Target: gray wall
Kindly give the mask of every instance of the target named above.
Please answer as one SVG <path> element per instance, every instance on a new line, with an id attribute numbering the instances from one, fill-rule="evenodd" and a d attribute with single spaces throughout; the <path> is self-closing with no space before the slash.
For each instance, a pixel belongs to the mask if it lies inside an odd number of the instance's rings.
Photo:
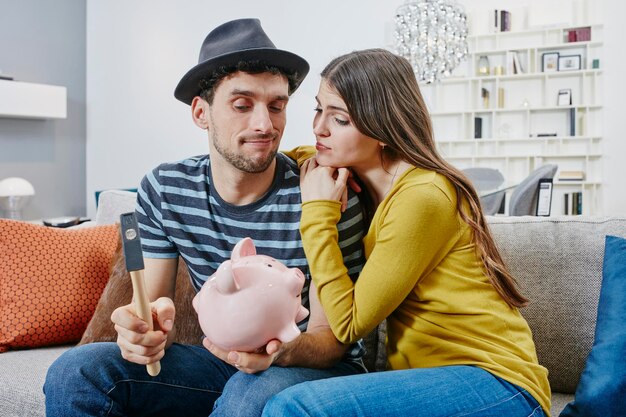
<path id="1" fill-rule="evenodd" d="M 86 170 L 85 166 L 86 124 L 86 0 L 0 0 L 0 70 L 20 81 L 66 86 L 67 90 L 67 119 L 35 120 L 0 118 L 0 180 L 12 176 L 23 177 L 33 184 L 36 195 L 24 212 L 24 219 L 46 218 L 67 215 L 84 215 L 86 211 Z"/>

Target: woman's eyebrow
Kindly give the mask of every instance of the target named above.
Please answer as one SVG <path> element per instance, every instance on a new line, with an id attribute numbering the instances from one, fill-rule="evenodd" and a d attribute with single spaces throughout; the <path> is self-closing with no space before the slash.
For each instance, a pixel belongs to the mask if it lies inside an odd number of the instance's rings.
<path id="1" fill-rule="evenodd" d="M 329 109 L 342 111 L 346 113 L 350 113 L 345 108 L 338 106 L 331 105 L 327 106 Z M 317 102 L 317 103 L 321 105 L 321 104 L 317 96 L 315 98 Z"/>

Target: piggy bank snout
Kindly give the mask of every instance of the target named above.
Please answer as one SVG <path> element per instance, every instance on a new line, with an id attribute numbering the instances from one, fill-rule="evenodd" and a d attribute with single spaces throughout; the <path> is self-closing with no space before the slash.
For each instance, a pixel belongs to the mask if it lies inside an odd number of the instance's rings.
<path id="1" fill-rule="evenodd" d="M 291 273 L 290 287 L 295 296 L 299 296 L 305 283 L 305 279 L 304 275 L 300 269 L 296 268 L 289 269 Z"/>

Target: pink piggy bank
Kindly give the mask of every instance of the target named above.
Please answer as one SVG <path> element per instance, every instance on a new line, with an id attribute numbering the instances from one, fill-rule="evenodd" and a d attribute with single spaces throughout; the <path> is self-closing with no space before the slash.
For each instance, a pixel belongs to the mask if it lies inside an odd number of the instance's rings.
<path id="1" fill-rule="evenodd" d="M 244 237 L 233 249 L 230 260 L 224 261 L 213 275 L 208 279 L 191 302 L 198 315 L 200 326 L 208 339 L 217 346 L 223 349 L 249 352 L 266 345 L 271 339 L 277 339 L 284 343 L 294 339 L 301 333 L 296 323 L 307 317 L 309 311 L 301 305 L 301 293 L 305 280 L 304 274 L 297 268 L 288 268 L 283 264 L 268 256 L 258 255 L 252 239 Z"/>

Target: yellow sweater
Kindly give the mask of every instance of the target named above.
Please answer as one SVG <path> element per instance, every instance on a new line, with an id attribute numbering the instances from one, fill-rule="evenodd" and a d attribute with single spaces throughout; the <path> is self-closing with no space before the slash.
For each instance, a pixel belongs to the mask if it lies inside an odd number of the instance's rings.
<path id="1" fill-rule="evenodd" d="M 336 224 L 340 217 L 340 203 L 333 201 L 311 201 L 303 204 L 301 231 L 305 251 L 319 296 L 334 334 L 342 343 L 351 343 L 363 337 L 386 318 L 388 327 L 387 353 L 389 369 L 423 368 L 451 365 L 474 365 L 525 389 L 540 403 L 547 416 L 550 412 L 550 389 L 545 368 L 539 365 L 530 328 L 518 309 L 509 307 L 488 281 L 471 239 L 471 230 L 456 212 L 456 193 L 451 183 L 440 174 L 412 167 L 402 175 L 376 210 L 364 242 L 367 263 L 355 284 L 349 279 L 337 242 Z"/>

